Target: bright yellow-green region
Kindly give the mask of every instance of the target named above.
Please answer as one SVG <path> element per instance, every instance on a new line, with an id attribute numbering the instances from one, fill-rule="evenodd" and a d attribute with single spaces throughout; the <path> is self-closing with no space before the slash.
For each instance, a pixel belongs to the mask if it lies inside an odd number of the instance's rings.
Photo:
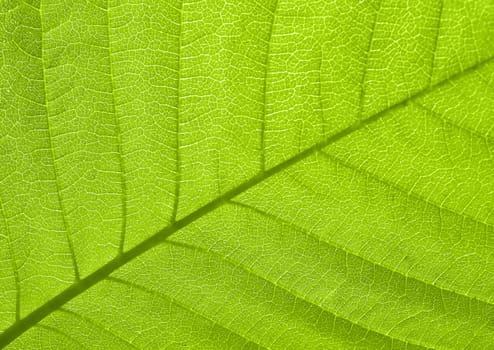
<path id="1" fill-rule="evenodd" d="M 0 349 L 170 349 L 277 349 L 281 350 L 398 349 L 494 350 L 494 1 L 485 0 L 0 0 Z"/>

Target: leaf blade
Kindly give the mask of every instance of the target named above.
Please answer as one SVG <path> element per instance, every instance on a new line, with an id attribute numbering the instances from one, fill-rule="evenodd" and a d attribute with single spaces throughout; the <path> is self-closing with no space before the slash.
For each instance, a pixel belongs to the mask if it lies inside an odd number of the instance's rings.
<path id="1" fill-rule="evenodd" d="M 248 338 L 267 347 L 288 347 L 303 344 L 311 349 L 324 345 L 373 347 L 407 347 L 409 343 L 448 347 L 490 346 L 490 286 L 481 279 L 490 280 L 489 230 L 491 230 L 490 114 L 488 113 L 492 46 L 487 42 L 481 47 L 476 44 L 483 41 L 492 28 L 485 14 L 490 12 L 471 3 L 421 2 L 403 13 L 403 4 L 387 2 L 381 5 L 386 16 L 376 10 L 375 4 L 338 3 L 338 7 L 321 8 L 322 16 L 295 0 L 264 6 L 256 3 L 209 2 L 203 24 L 196 21 L 198 4 L 158 4 L 148 8 L 145 4 L 120 4 L 119 7 L 97 2 L 84 8 L 84 16 L 62 23 L 54 17 L 54 4 L 44 2 L 44 11 L 28 5 L 16 6 L 49 29 L 23 33 L 34 38 L 32 48 L 22 38 L 13 41 L 8 31 L 3 31 L 8 55 L 35 61 L 47 57 L 49 87 L 43 90 L 49 95 L 46 104 L 52 107 L 44 111 L 49 123 L 56 122 L 48 129 L 43 123 L 41 130 L 54 131 L 53 140 L 33 134 L 37 144 L 23 149 L 43 150 L 42 144 L 52 143 L 38 160 L 38 168 L 62 169 L 60 176 L 54 170 L 46 183 L 38 175 L 29 178 L 27 186 L 18 186 L 15 178 L 4 176 L 0 197 L 4 224 L 2 227 L 2 256 L 14 255 L 8 252 L 13 236 L 17 245 L 27 238 L 21 235 L 23 227 L 39 227 L 59 237 L 55 247 L 49 243 L 15 252 L 10 268 L 4 269 L 7 293 L 1 296 L 9 302 L 4 323 L 9 326 L 12 313 L 15 272 L 20 265 L 22 295 L 32 295 L 39 286 L 51 286 L 51 293 L 22 305 L 22 318 L 0 335 L 5 344 L 16 338 L 14 345 L 28 344 L 34 332 L 48 335 L 46 347 L 52 339 L 74 339 L 74 344 L 92 347 L 94 344 L 77 343 L 81 337 L 55 331 L 60 327 L 58 310 L 63 304 L 70 306 L 104 283 L 112 272 L 122 273 L 155 251 L 164 251 L 161 245 L 171 233 L 182 239 L 197 223 L 207 222 L 221 213 L 217 226 L 235 217 L 228 209 L 234 197 L 250 204 L 254 210 L 262 210 L 282 219 L 292 212 L 293 217 L 285 220 L 301 220 L 304 227 L 298 234 L 328 240 L 330 246 L 340 247 L 339 253 L 357 259 L 348 278 L 355 278 L 349 288 L 361 288 L 359 295 L 370 300 L 387 292 L 397 301 L 396 315 L 390 315 L 389 319 L 376 322 L 389 311 L 352 299 L 350 289 L 333 296 L 331 285 L 320 291 L 330 293 L 324 305 L 297 283 L 310 275 L 310 267 L 303 260 L 286 260 L 295 270 L 278 270 L 280 280 L 295 272 L 296 263 L 305 266 L 296 279 L 278 289 L 277 277 L 260 265 L 238 286 L 224 287 L 234 300 L 252 276 L 274 285 L 273 293 L 292 293 L 300 297 L 289 304 L 310 303 L 291 315 L 287 309 L 277 314 L 282 319 L 293 316 L 275 339 L 269 333 L 261 334 L 273 326 L 259 318 L 260 330 L 247 329 L 231 317 L 222 334 L 232 333 L 234 347 L 251 346 L 239 341 L 229 328 L 233 324 L 255 337 Z M 374 28 L 370 32 L 360 26 L 345 33 L 360 33 L 359 44 L 377 40 L 377 44 L 370 44 L 367 56 L 371 56 L 362 72 L 361 64 L 346 64 L 357 72 L 348 85 L 350 93 L 328 93 L 328 86 L 345 86 L 331 75 L 347 72 L 337 66 L 336 72 L 324 63 L 329 60 L 348 59 L 343 48 L 351 46 L 353 39 L 332 49 L 327 43 L 342 42 L 330 31 L 344 28 L 352 17 L 362 15 L 370 22 L 375 14 Z M 326 220 L 323 210 L 333 208 L 322 200 L 335 192 L 329 186 L 333 181 L 325 177 L 346 173 L 340 183 L 350 182 L 351 211 L 358 222 L 357 208 L 366 215 L 362 220 L 367 226 L 351 223 L 344 216 L 339 227 Z M 480 18 L 461 29 L 459 38 L 472 38 L 473 46 L 460 46 L 458 57 L 466 58 L 470 68 L 441 63 L 445 39 L 459 27 L 452 28 L 452 13 L 458 13 L 458 5 L 478 12 Z M 36 202 L 29 181 L 37 186 L 50 225 L 32 220 L 44 214 L 28 215 L 28 220 L 16 214 L 10 194 L 24 191 Z M 401 304 L 400 289 L 382 289 L 387 276 L 366 284 L 376 268 L 401 286 L 410 272 L 418 290 L 423 290 L 433 304 L 421 300 L 413 289 L 415 301 Z M 431 225 L 390 226 L 389 222 L 403 220 L 384 194 L 406 197 L 407 211 L 417 213 L 417 220 L 429 222 L 419 211 L 434 212 L 428 206 L 440 210 L 431 216 Z M 339 315 L 365 333 L 335 333 L 308 316 L 313 305 L 319 312 Z M 12 98 L 8 85 L 2 85 L 2 98 L 10 108 L 2 111 L 13 117 L 9 121 L 40 107 L 30 96 L 33 106 L 20 96 Z M 354 197 L 353 181 L 367 176 L 370 187 L 357 186 L 360 197 L 375 187 L 377 195 L 391 211 L 387 217 L 370 200 Z M 61 276 L 39 268 L 44 282 L 34 280 L 40 277 L 26 269 L 24 252 L 56 259 L 44 263 Z M 166 23 L 179 35 L 165 35 L 170 46 L 162 50 L 139 51 L 139 45 L 154 45 L 152 38 L 163 33 L 154 25 Z M 450 96 L 457 96 L 474 87 L 477 104 L 470 103 L 473 112 L 464 117 Z M 147 65 L 149 56 L 165 60 L 170 66 L 160 66 L 166 75 L 178 66 L 162 87 L 147 73 L 156 72 L 157 66 Z M 75 239 L 73 254 L 83 265 L 80 282 L 68 282 L 71 259 L 66 240 Z M 365 239 L 376 224 L 380 231 L 376 236 L 390 239 L 392 230 L 401 229 L 402 241 L 394 245 L 377 241 L 366 246 Z M 1 155 L 8 158 L 16 147 L 15 122 L 1 131 L 6 134 Z M 81 115 L 66 107 L 72 105 L 95 107 L 85 122 L 84 119 L 73 119 L 68 129 L 59 123 L 71 115 Z M 214 246 L 192 248 L 191 264 L 197 259 L 213 265 Z M 83 136 L 81 145 L 66 130 L 90 130 L 95 119 L 102 121 L 104 128 Z M 421 70 L 428 66 L 416 62 L 411 48 L 432 47 L 416 57 L 427 57 L 432 52 L 430 73 Z M 448 318 L 448 326 L 428 332 L 418 320 L 430 322 Z M 82 165 L 75 165 L 77 150 L 88 150 L 96 154 L 96 159 L 83 159 Z M 339 308 L 332 297 L 358 304 L 356 310 Z M 354 97 L 376 96 L 364 109 L 353 102 Z M 264 50 L 271 67 L 263 69 L 254 58 Z M 397 144 L 397 149 L 384 154 L 376 133 L 389 144 Z M 404 242 L 411 229 L 417 229 L 417 236 L 425 243 Z M 0 71 L 11 82 L 18 72 L 9 65 Z M 69 182 L 79 170 L 97 171 L 95 178 L 83 172 L 81 181 Z M 320 24 L 339 13 L 346 13 L 333 27 Z M 140 38 L 126 35 L 139 28 L 153 28 Z M 285 332 L 301 321 L 305 331 L 298 335 Z M 207 281 L 203 271 L 188 275 L 191 281 Z M 416 79 L 408 81 L 400 76 L 408 74 L 407 66 L 414 67 Z M 456 245 L 458 233 L 466 232 L 467 246 Z M 418 310 L 411 319 L 396 316 L 405 310 Z M 473 318 L 466 317 L 467 303 L 476 304 Z M 323 258 L 314 248 L 307 249 L 307 258 Z M 337 235 L 343 229 L 360 229 L 347 237 Z M 236 245 L 216 258 L 235 256 Z M 397 249 L 397 257 L 389 258 L 383 247 Z M 223 233 L 242 234 L 240 227 L 225 228 Z M 209 299 L 192 307 L 211 307 L 216 301 Z M 78 57 L 74 42 L 89 50 Z M 431 260 L 426 264 L 422 261 L 406 264 L 413 256 Z M 165 130 L 170 137 L 161 142 L 157 130 Z M 258 173 L 260 159 L 268 164 L 266 172 Z M 193 289 L 179 297 L 192 302 Z M 449 306 L 442 309 L 435 304 L 443 301 L 444 292 Z M 334 97 L 345 96 L 342 105 L 333 105 Z M 81 8 L 66 4 L 67 13 L 74 13 Z M 370 118 L 355 122 L 355 111 Z M 100 45 L 93 46 L 89 37 L 102 38 Z M 244 260 L 232 263 L 245 273 Z M 407 162 L 392 173 L 394 161 Z M 262 95 L 265 103 L 261 106 L 251 102 Z M 453 332 L 454 325 L 467 324 L 461 332 Z M 160 120 L 154 113 L 170 114 L 171 118 Z M 290 73 L 284 77 L 279 69 L 286 64 Z M 49 183 L 55 190 L 39 189 L 40 184 Z M 459 222 L 458 231 L 442 225 Z M 93 206 L 91 215 L 76 210 Z M 90 71 L 95 62 L 101 62 L 100 71 Z M 344 210 L 349 207 L 343 200 L 335 210 Z M 73 60 L 77 68 L 71 72 L 66 63 Z M 154 299 L 140 295 L 140 301 L 145 304 Z M 424 31 L 424 46 L 415 34 Z M 139 14 L 136 20 L 124 21 L 130 14 Z M 60 88 L 74 82 L 77 90 Z M 95 219 L 98 208 L 103 208 L 102 218 Z M 399 33 L 407 34 L 398 41 L 391 39 Z M 113 114 L 115 122 L 106 123 L 106 116 Z M 422 16 L 422 13 L 438 12 L 440 16 Z M 328 111 L 335 112 L 337 124 L 332 121 Z M 337 58 L 328 57 L 328 52 L 341 53 Z M 259 220 L 260 227 L 267 225 L 270 219 Z M 422 256 L 413 250 L 423 244 Z M 358 272 L 356 266 L 375 266 Z M 212 311 L 197 313 L 207 319 Z M 449 72 L 442 81 L 433 77 Z M 156 123 L 139 133 L 147 122 Z M 85 250 L 85 242 L 98 249 Z M 433 256 L 437 249 L 445 260 Z M 256 312 L 246 307 L 246 317 Z M 78 73 L 90 78 L 75 80 Z M 267 129 L 259 135 L 259 123 Z M 7 192 L 9 181 L 17 185 Z M 443 245 L 445 232 L 452 234 Z M 372 152 L 386 155 L 378 160 Z M 390 71 L 377 73 L 389 64 Z M 262 10 L 256 17 L 248 11 Z M 41 40 L 36 37 L 40 32 L 47 37 Z M 29 74 L 30 66 L 19 66 Z M 443 133 L 440 148 L 437 134 Z M 237 268 L 227 267 L 231 276 Z M 421 149 L 430 153 L 420 158 Z M 455 103 L 469 98 L 455 97 Z M 223 297 L 214 287 L 212 294 Z M 9 20 L 9 11 L 0 13 Z M 238 24 L 240 36 L 232 28 Z M 317 43 L 315 51 L 305 51 Z M 86 192 L 96 183 L 96 191 Z M 420 182 L 426 176 L 434 181 Z M 398 58 L 389 62 L 381 57 Z M 204 37 L 198 28 L 207 29 Z M 58 279 L 58 287 L 49 280 Z M 74 24 L 80 32 L 69 29 Z M 150 169 L 149 175 L 138 171 Z M 379 46 L 393 48 L 388 52 Z M 324 161 L 326 151 L 331 159 Z M 162 102 L 154 106 L 152 99 Z M 363 40 L 368 33 L 372 40 Z M 294 100 L 286 99 L 293 92 Z M 244 247 L 256 251 L 256 246 Z M 94 90 L 91 82 L 98 81 Z M 279 7 L 271 12 L 269 6 Z"/>

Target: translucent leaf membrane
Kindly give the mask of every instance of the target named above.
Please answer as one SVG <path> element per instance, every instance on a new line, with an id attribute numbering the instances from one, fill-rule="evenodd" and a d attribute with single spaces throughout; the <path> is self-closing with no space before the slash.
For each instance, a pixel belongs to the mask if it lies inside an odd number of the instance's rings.
<path id="1" fill-rule="evenodd" d="M 123 0 L 63 1 L 8 1 L 0 2 L 0 347 L 15 349 L 302 349 L 486 349 L 494 347 L 494 257 L 494 178 L 493 137 L 494 113 L 494 6 L 488 2 L 439 0 L 401 1 L 314 0 L 232 1 L 228 0 L 174 1 Z"/>

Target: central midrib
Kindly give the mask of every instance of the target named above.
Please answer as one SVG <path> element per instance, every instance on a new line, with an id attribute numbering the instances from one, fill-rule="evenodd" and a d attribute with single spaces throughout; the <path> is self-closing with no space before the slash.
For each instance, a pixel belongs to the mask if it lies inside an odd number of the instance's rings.
<path id="1" fill-rule="evenodd" d="M 391 111 L 399 109 L 411 101 L 420 97 L 449 82 L 490 63 L 494 59 L 494 55 L 428 88 L 422 90 L 380 112 L 364 120 L 358 122 L 350 126 L 294 156 L 244 182 L 238 186 L 226 192 L 221 196 L 201 207 L 188 215 L 159 231 L 133 248 L 119 255 L 91 274 L 77 282 L 6 329 L 0 336 L 0 347 L 3 348 L 66 303 L 84 292 L 107 277 L 114 271 L 158 245 L 179 230 L 214 210 L 230 200 L 268 178 L 272 177 L 287 168 L 307 158 L 316 152 L 350 134 L 380 119 Z"/>

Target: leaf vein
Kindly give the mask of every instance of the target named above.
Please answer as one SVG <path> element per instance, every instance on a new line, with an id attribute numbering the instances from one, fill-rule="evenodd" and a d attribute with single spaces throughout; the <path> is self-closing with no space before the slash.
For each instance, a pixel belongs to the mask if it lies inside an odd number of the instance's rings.
<path id="1" fill-rule="evenodd" d="M 287 225 L 293 229 L 307 236 L 316 240 L 320 243 L 334 249 L 339 250 L 347 254 L 358 258 L 367 263 L 401 276 L 406 279 L 413 280 L 437 289 L 442 292 L 450 293 L 460 297 L 467 298 L 472 301 L 477 300 L 482 303 L 487 307 L 493 306 L 494 304 L 491 302 L 482 298 L 470 296 L 456 291 L 452 289 L 448 289 L 427 281 L 411 276 L 378 262 L 370 260 L 350 251 L 346 250 L 335 243 L 326 241 L 293 223 L 289 222 L 284 219 L 259 209 L 247 204 L 236 201 L 230 201 L 235 204 L 251 210 L 259 214 L 283 224 Z"/>
<path id="2" fill-rule="evenodd" d="M 110 0 L 107 0 L 106 5 L 106 9 L 101 8 L 105 12 L 107 20 L 106 32 L 108 43 L 107 47 L 109 63 L 109 74 L 111 86 L 112 112 L 114 118 L 116 137 L 116 142 L 118 158 L 121 190 L 122 219 L 121 226 L 121 232 L 119 246 L 119 253 L 122 254 L 124 249 L 125 239 L 127 227 L 127 183 L 125 175 L 125 163 L 123 155 L 122 132 L 119 117 L 117 113 L 117 107 L 115 97 L 115 87 L 113 67 L 112 50 L 110 30 L 111 25 L 110 6 Z"/>
<path id="3" fill-rule="evenodd" d="M 366 80 L 366 76 L 369 68 L 369 60 L 370 54 L 372 50 L 372 45 L 373 41 L 379 13 L 384 0 L 380 0 L 377 7 L 371 29 L 370 37 L 368 42 L 368 46 L 366 50 L 364 64 L 360 84 L 359 108 L 357 117 L 359 120 L 362 118 L 363 110 L 363 106 L 365 95 L 365 90 L 364 85 Z"/>
<path id="4" fill-rule="evenodd" d="M 71 310 L 65 308 L 61 308 L 60 311 L 61 312 L 71 315 L 74 317 L 78 318 L 102 330 L 108 334 L 120 340 L 128 345 L 134 349 L 138 349 L 135 345 L 106 328 L 101 325 L 88 317 L 82 315 Z"/>
<path id="5" fill-rule="evenodd" d="M 440 0 L 439 8 L 438 11 L 438 15 L 436 31 L 433 41 L 433 47 L 432 52 L 431 65 L 429 81 L 429 86 L 432 85 L 432 80 L 435 67 L 435 62 L 437 47 L 439 36 L 441 24 L 443 8 L 444 4 L 444 0 Z"/>
<path id="6" fill-rule="evenodd" d="M 108 276 L 110 277 L 105 278 L 110 281 L 124 285 L 131 288 L 135 288 L 141 291 L 151 295 L 156 296 L 173 304 L 183 309 L 211 322 L 213 325 L 217 325 L 231 333 L 236 335 L 248 342 L 255 344 L 261 348 L 268 350 L 263 346 L 241 334 L 233 330 L 226 326 L 221 324 L 207 316 L 182 303 L 170 296 L 161 292 L 155 291 L 148 288 L 137 283 L 128 281 L 117 277 Z"/>
<path id="7" fill-rule="evenodd" d="M 266 164 L 265 153 L 266 149 L 265 140 L 266 124 L 267 86 L 268 72 L 270 60 L 270 54 L 272 42 L 273 29 L 274 27 L 277 8 L 278 8 L 279 0 L 275 0 L 275 1 L 271 15 L 271 20 L 270 25 L 268 30 L 268 34 L 267 47 L 265 57 L 263 64 L 264 70 L 263 82 L 262 95 L 263 100 L 262 105 L 261 126 L 260 145 L 260 160 L 261 174 L 265 171 Z"/>
<path id="8" fill-rule="evenodd" d="M 323 312 L 328 314 L 337 319 L 343 320 L 362 328 L 380 335 L 385 338 L 388 338 L 392 341 L 396 340 L 404 343 L 428 348 L 426 346 L 406 340 L 396 338 L 371 328 L 368 326 L 360 324 L 342 315 L 340 315 L 331 310 L 304 298 L 304 297 L 295 291 L 281 285 L 275 281 L 272 281 L 255 272 L 251 269 L 244 265 L 215 252 L 201 247 L 180 242 L 173 241 L 169 241 L 169 244 L 175 245 L 204 253 L 226 262 L 230 265 L 241 269 L 251 275 L 262 280 L 276 288 L 282 290 L 301 302 L 306 303 L 315 307 Z M 298 228 L 298 232 L 305 234 L 310 237 L 317 239 L 321 243 L 333 247 L 326 242 L 322 241 L 318 238 Z M 242 203 L 236 202 L 232 202 L 232 203 L 247 207 L 256 211 L 257 212 L 256 208 L 251 207 Z M 268 215 L 270 214 L 260 211 L 263 213 Z M 335 247 L 333 248 L 340 249 Z"/>
<path id="9" fill-rule="evenodd" d="M 15 310 L 15 319 L 17 323 L 20 319 L 20 294 L 21 290 L 20 286 L 19 271 L 15 258 L 14 251 L 12 243 L 12 237 L 7 219 L 6 213 L 4 207 L 3 202 L 0 197 L 0 208 L 2 216 L 7 233 L 6 238 L 7 242 L 7 246 L 10 262 L 11 260 L 11 267 L 13 271 L 13 274 L 16 291 Z"/>
<path id="10" fill-rule="evenodd" d="M 42 4 L 40 0 L 39 8 L 41 40 L 41 45 L 40 50 L 41 54 L 40 58 L 42 71 L 43 91 L 43 103 L 46 117 L 49 146 L 51 159 L 53 166 L 53 172 L 57 195 L 57 200 L 60 208 L 60 212 L 62 219 L 64 231 L 64 234 L 66 238 L 70 254 L 74 272 L 74 277 L 76 281 L 80 280 L 79 270 L 73 244 L 69 231 L 65 208 L 63 204 L 61 192 L 61 188 L 59 176 L 55 159 L 56 160 L 53 142 L 52 127 L 49 114 L 47 98 L 46 68 L 43 41 L 44 43 L 43 26 L 43 12 L 41 8 Z"/>
<path id="11" fill-rule="evenodd" d="M 459 213 L 449 208 L 440 205 L 428 199 L 423 197 L 412 190 L 407 190 L 399 185 L 389 181 L 369 171 L 356 167 L 349 163 L 333 155 L 327 153 L 323 151 L 319 153 L 328 159 L 342 165 L 347 168 L 359 173 L 364 174 L 381 183 L 408 196 L 437 208 L 455 215 L 481 225 L 488 228 L 494 229 L 493 225 L 480 221 L 468 214 L 463 213 Z"/>
<path id="12" fill-rule="evenodd" d="M 475 136 L 484 140 L 490 142 L 494 141 L 494 138 L 488 134 L 484 135 L 473 129 L 462 125 L 453 121 L 448 119 L 441 114 L 435 111 L 431 108 L 424 105 L 414 100 L 413 104 L 416 105 L 427 112 L 430 115 L 437 119 L 442 121 L 447 124 L 452 126 L 459 130 Z"/>
<path id="13" fill-rule="evenodd" d="M 181 110 L 180 105 L 181 97 L 180 99 L 181 83 L 180 85 L 181 77 L 181 67 L 182 45 L 183 18 L 184 4 L 185 0 L 181 0 L 179 10 L 178 8 L 179 18 L 178 22 L 179 32 L 177 39 L 178 50 L 177 57 L 177 69 L 176 74 L 177 78 L 176 95 L 176 117 L 175 143 L 176 141 L 175 150 L 175 181 L 174 200 L 171 221 L 172 223 L 176 221 L 179 204 L 181 177 L 180 141 L 180 112 Z"/>
<path id="14" fill-rule="evenodd" d="M 56 328 L 49 326 L 41 324 L 40 323 L 37 327 L 45 329 L 61 336 L 69 340 L 75 344 L 77 344 L 80 348 L 85 349 L 89 349 L 86 347 L 80 342 L 68 334 Z"/>

